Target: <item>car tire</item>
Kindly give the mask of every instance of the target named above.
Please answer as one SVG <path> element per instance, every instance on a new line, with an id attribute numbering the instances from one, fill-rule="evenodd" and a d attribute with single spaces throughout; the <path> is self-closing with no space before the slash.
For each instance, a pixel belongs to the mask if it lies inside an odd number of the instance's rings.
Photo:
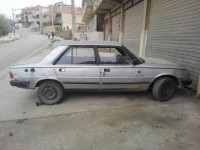
<path id="1" fill-rule="evenodd" d="M 62 100 L 64 93 L 63 87 L 58 83 L 53 81 L 47 81 L 43 83 L 39 86 L 37 93 L 38 93 L 38 99 L 43 103 L 47 105 L 50 105 L 57 104 L 62 101 Z"/>
<path id="2" fill-rule="evenodd" d="M 154 97 L 155 98 L 161 102 L 165 102 L 171 99 L 173 96 L 175 89 L 175 83 L 173 79 L 169 78 L 162 78 L 157 81 L 156 82 L 153 87 L 152 93 Z"/>

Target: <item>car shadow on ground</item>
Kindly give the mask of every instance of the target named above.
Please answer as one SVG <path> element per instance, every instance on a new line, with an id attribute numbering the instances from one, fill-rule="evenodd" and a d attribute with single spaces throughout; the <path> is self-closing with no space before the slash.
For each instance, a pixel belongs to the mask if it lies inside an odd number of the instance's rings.
<path id="1" fill-rule="evenodd" d="M 151 92 L 131 92 L 133 91 L 125 92 L 113 92 L 91 91 L 83 91 L 79 90 L 81 91 L 66 91 L 64 92 L 64 96 L 62 102 L 59 104 L 75 104 L 80 102 L 83 103 L 87 104 L 87 103 L 91 104 L 93 103 L 100 104 L 101 102 L 103 103 L 119 105 L 120 104 L 126 105 L 133 104 L 153 104 L 160 103 L 162 102 L 160 102 L 154 98 Z M 195 96 L 195 92 L 192 91 L 187 89 L 176 89 L 174 95 L 170 101 L 164 102 L 163 101 L 162 104 L 169 103 L 176 103 L 189 101 L 192 99 L 196 99 Z M 38 103 L 37 96 L 37 91 L 36 89 L 32 96 L 31 97 L 36 100 L 36 105 L 38 106 L 37 101 Z M 40 103 L 39 106 L 41 105 Z"/>
<path id="2" fill-rule="evenodd" d="M 151 92 L 131 92 L 133 91 L 125 92 L 111 92 L 93 91 L 65 91 L 63 101 L 63 103 L 70 101 L 76 101 L 88 99 L 99 100 L 99 101 L 107 99 L 110 100 L 110 99 L 117 100 L 135 101 L 152 102 L 159 102 L 153 96 Z M 195 94 L 193 91 L 186 89 L 177 89 L 175 92 L 173 98 L 168 102 L 173 101 L 179 101 L 184 99 L 185 100 L 192 98 L 194 98 Z"/>

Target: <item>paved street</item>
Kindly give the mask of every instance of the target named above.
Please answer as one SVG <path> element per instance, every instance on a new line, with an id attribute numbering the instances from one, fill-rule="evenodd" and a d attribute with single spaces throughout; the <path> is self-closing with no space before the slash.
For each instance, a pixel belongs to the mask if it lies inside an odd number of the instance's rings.
<path id="1" fill-rule="evenodd" d="M 16 30 L 16 33 L 22 36 L 22 38 L 13 42 L 2 44 L 0 44 L 0 53 L 1 51 L 0 60 L 0 71 L 11 65 L 20 59 L 33 52 L 39 48 L 43 46 L 48 43 L 49 43 L 49 40 L 47 40 L 47 37 L 38 33 L 28 31 L 28 29 L 21 28 Z"/>
<path id="2" fill-rule="evenodd" d="M 12 87 L 9 84 L 8 67 L 16 62 L 46 53 L 61 43 L 67 43 L 67 41 L 59 41 L 52 43 L 48 40 L 46 36 L 33 32 L 27 31 L 27 29 L 21 29 L 16 31 L 23 36 L 20 40 L 15 41 L 11 43 L 0 44 L 0 49 L 1 53 L 0 58 L 0 110 L 0 150 L 64 150 L 68 149 L 85 150 L 93 149 L 108 150 L 134 149 L 143 150 L 177 149 L 186 150 L 191 149 L 196 150 L 200 150 L 199 138 L 200 140 L 200 101 L 196 99 L 193 92 L 188 90 L 177 90 L 174 98 L 170 101 L 165 103 L 161 103 L 154 100 L 150 93 L 142 92 L 101 93 L 99 92 L 65 92 L 65 96 L 63 101 L 60 105 L 46 106 L 47 105 L 36 106 L 37 96 L 37 90 L 28 90 Z"/>

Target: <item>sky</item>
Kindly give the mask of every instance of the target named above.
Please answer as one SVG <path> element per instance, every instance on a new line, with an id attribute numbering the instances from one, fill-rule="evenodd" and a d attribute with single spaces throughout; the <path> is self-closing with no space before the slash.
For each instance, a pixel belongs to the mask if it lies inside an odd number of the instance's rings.
<path id="1" fill-rule="evenodd" d="M 4 14 L 6 17 L 10 18 L 12 15 L 12 7 L 13 9 L 17 9 L 19 10 L 15 10 L 14 14 L 18 14 L 22 12 L 21 11 L 20 9 L 21 9 L 25 7 L 40 5 L 43 6 L 47 6 L 53 4 L 57 2 L 63 1 L 65 4 L 69 4 L 69 5 L 71 4 L 71 0 L 0 0 L 0 14 Z M 82 2 L 82 0 L 73 0 L 75 1 L 75 5 L 80 7 Z"/>

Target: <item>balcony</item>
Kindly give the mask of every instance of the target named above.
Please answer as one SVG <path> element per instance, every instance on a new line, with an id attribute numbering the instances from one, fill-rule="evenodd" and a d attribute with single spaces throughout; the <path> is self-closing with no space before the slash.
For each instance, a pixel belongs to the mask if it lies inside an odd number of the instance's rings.
<path id="1" fill-rule="evenodd" d="M 40 14 L 40 11 L 36 11 L 35 14 L 38 15 Z"/>
<path id="2" fill-rule="evenodd" d="M 28 19 L 27 18 L 28 22 L 33 22 L 34 21 L 32 17 L 33 16 L 29 16 L 27 17 Z"/>
<path id="3" fill-rule="evenodd" d="M 94 1 L 94 5 L 93 10 L 95 14 L 104 14 L 108 13 L 111 9 L 117 5 L 123 4 L 122 3 L 123 0 L 92 0 Z"/>
<path id="4" fill-rule="evenodd" d="M 82 14 L 82 20 L 83 22 L 87 22 L 87 21 L 90 17 L 93 12 L 93 1 L 91 0 L 86 0 L 88 1 L 84 1 L 83 5 L 82 9 L 83 7 Z"/>
<path id="5" fill-rule="evenodd" d="M 57 16 L 58 15 L 62 13 L 61 7 L 58 7 L 56 11 Z"/>

